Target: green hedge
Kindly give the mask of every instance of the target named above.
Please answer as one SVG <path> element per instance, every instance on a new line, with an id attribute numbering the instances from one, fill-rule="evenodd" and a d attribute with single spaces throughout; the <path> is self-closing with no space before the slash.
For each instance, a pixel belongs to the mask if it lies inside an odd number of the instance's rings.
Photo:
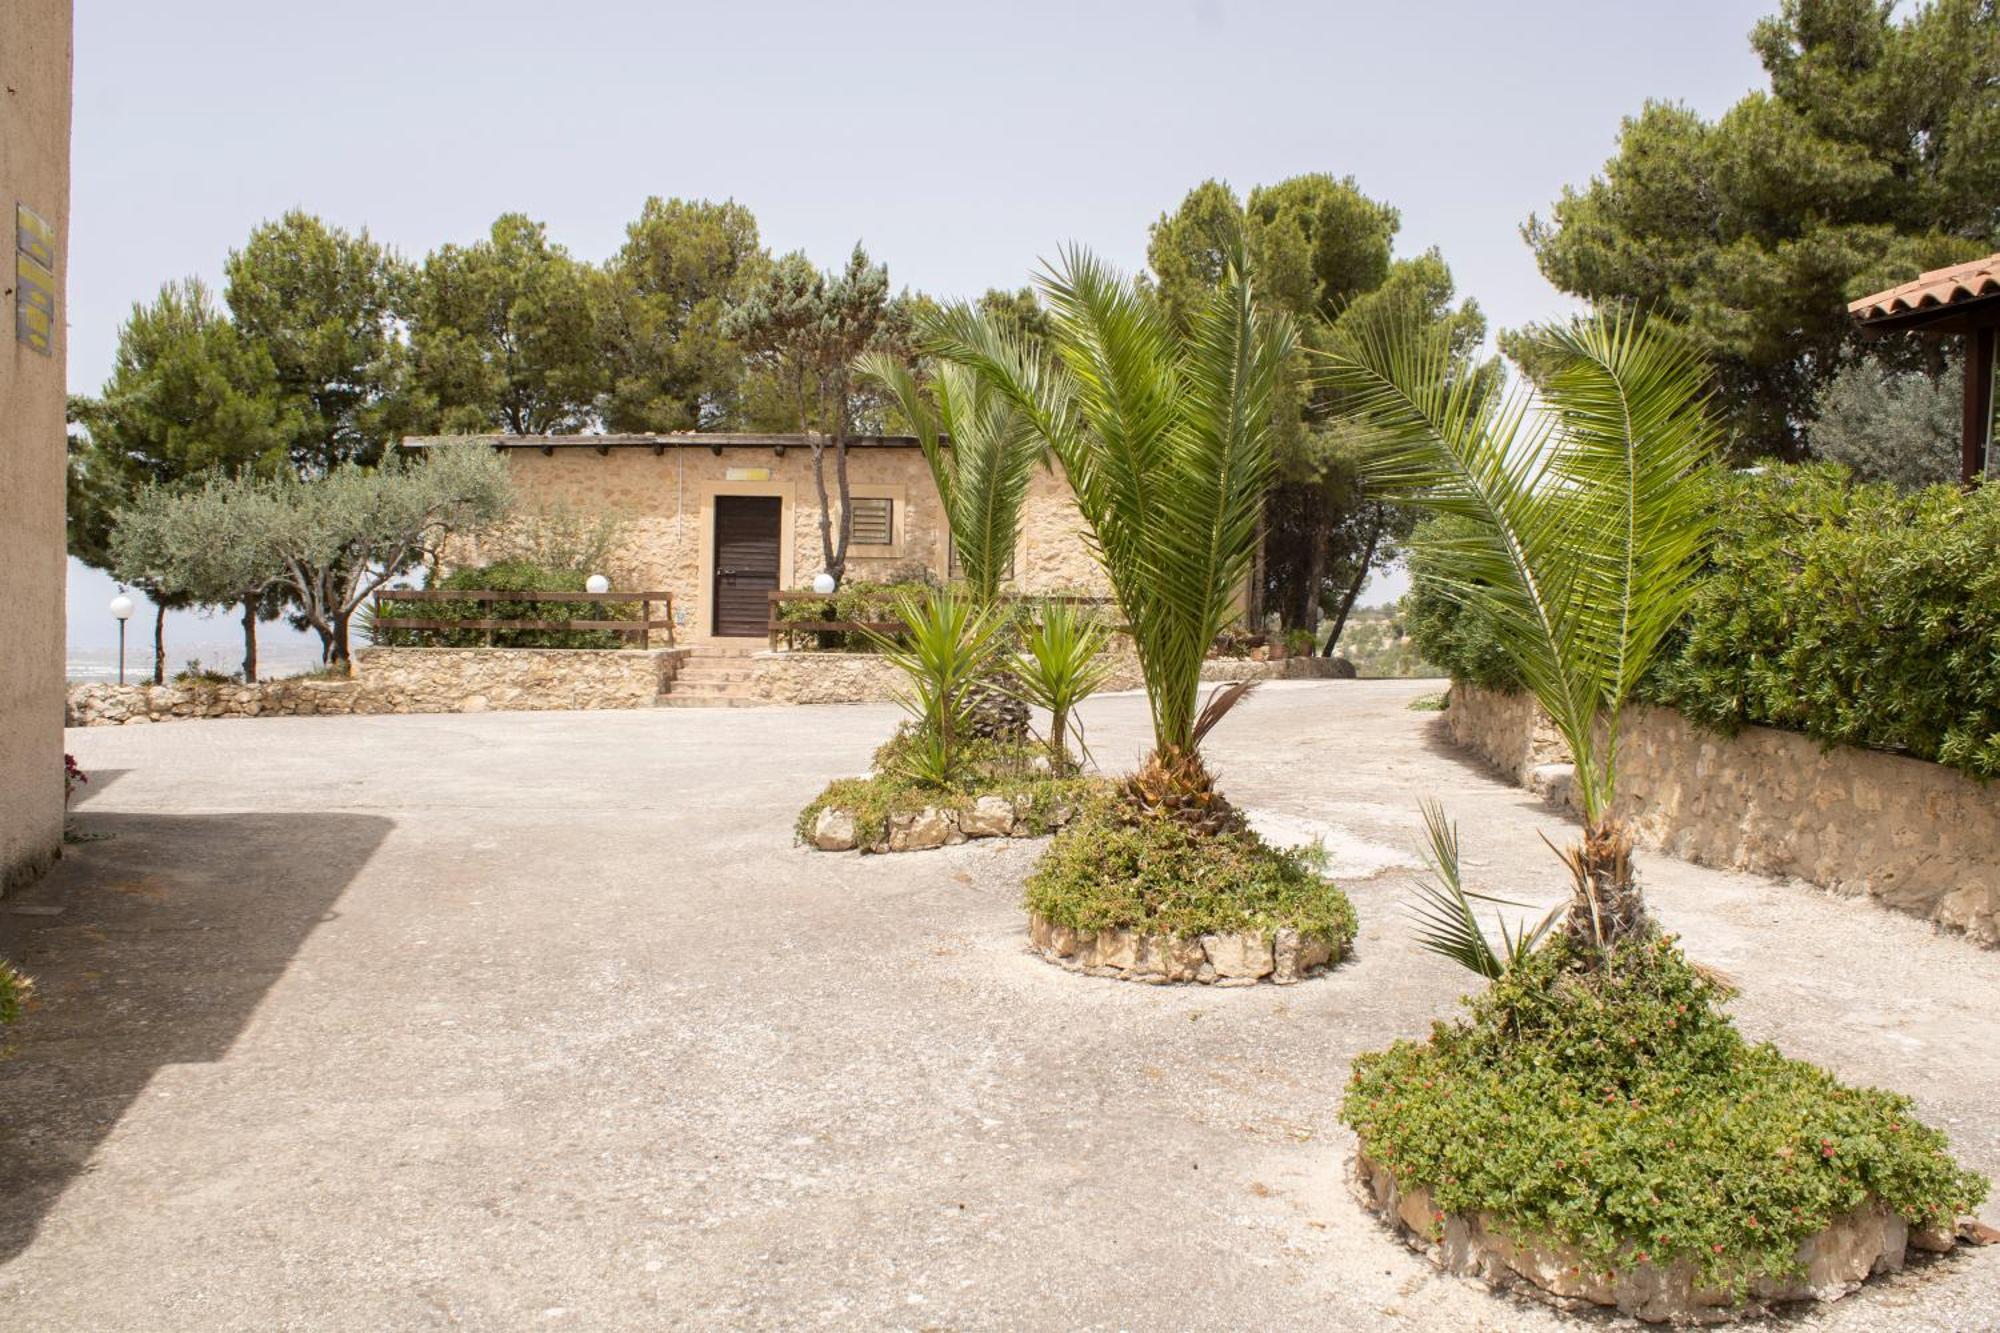
<path id="1" fill-rule="evenodd" d="M 394 627 L 395 619 L 440 619 L 637 620 L 641 611 L 637 603 L 590 603 L 533 600 L 533 592 L 584 592 L 587 575 L 578 571 L 554 569 L 526 561 L 508 561 L 456 570 L 431 586 L 441 590 L 483 590 L 524 593 L 522 600 L 486 601 L 382 602 L 372 630 L 372 641 L 383 646 L 475 646 L 604 649 L 638 646 L 635 638 L 607 630 L 405 630 Z"/>
<path id="2" fill-rule="evenodd" d="M 2000 486 L 1965 492 L 1944 485 L 1906 494 L 1885 485 L 1857 485 L 1840 466 L 1777 467 L 1761 475 L 1730 474 L 1715 485 L 1720 528 L 1708 571 L 1687 615 L 1641 688 L 1641 696 L 1726 733 L 1749 723 L 1799 731 L 1823 741 L 1912 754 L 1986 779 L 2000 773 Z M 1406 612 L 1422 655 L 1469 682 L 1501 689 L 1520 688 L 1479 618 L 1454 605 L 1437 585 L 1435 568 L 1422 553 L 1412 558 L 1413 587 Z"/>

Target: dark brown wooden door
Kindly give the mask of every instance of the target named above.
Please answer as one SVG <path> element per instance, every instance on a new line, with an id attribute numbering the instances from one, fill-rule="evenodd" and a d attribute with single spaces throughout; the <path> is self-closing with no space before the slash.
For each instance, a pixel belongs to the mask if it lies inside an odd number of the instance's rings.
<path id="1" fill-rule="evenodd" d="M 769 605 L 768 593 L 779 588 L 782 502 L 778 497 L 716 496 L 715 501 L 713 633 L 719 636 L 763 637 L 767 632 Z"/>

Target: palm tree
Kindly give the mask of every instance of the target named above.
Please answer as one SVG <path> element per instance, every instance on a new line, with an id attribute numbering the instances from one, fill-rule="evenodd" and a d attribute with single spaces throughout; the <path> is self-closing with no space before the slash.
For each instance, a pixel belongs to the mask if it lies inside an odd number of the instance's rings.
<path id="1" fill-rule="evenodd" d="M 1571 940 L 1600 956 L 1619 940 L 1647 929 L 1646 908 L 1631 867 L 1631 837 L 1614 811 L 1621 713 L 1693 591 L 1712 528 L 1699 474 L 1711 464 L 1718 436 L 1706 410 L 1706 368 L 1681 336 L 1636 314 L 1608 313 L 1537 334 L 1550 369 L 1536 391 L 1495 392 L 1483 377 L 1459 374 L 1445 332 L 1382 320 L 1351 331 L 1327 358 L 1326 373 L 1352 396 L 1353 412 L 1375 437 L 1363 469 L 1371 484 L 1420 506 L 1471 520 L 1445 541 L 1446 594 L 1490 620 L 1503 650 L 1571 749 L 1584 822 L 1582 842 L 1561 853 L 1575 881 L 1566 927 Z"/>
<path id="2" fill-rule="evenodd" d="M 875 351 L 857 359 L 856 370 L 885 389 L 911 423 L 937 486 L 956 554 L 971 596 L 982 609 L 993 605 L 1014 558 L 1021 508 L 1036 465 L 1045 453 L 1026 416 L 1006 394 L 965 366 L 946 361 L 926 366 L 928 385 L 921 384 L 909 365 L 899 358 Z"/>
<path id="3" fill-rule="evenodd" d="M 1243 691 L 1221 692 L 1205 712 L 1199 706 L 1200 669 L 1217 633 L 1236 616 L 1255 542 L 1257 517 L 1271 472 L 1273 399 L 1296 338 L 1289 320 L 1257 310 L 1244 267 L 1239 237 L 1228 239 L 1232 259 L 1217 288 L 1194 311 L 1183 335 L 1152 299 L 1087 252 L 1073 248 L 1037 280 L 1051 316 L 1044 354 L 960 303 L 926 321 L 925 342 L 941 359 L 964 366 L 1015 405 L 1063 466 L 1134 641 L 1151 709 L 1155 750 L 1128 786 L 1133 797 L 1147 810 L 1172 812 L 1194 827 L 1214 832 L 1234 819 L 1201 760 L 1199 741 Z"/>

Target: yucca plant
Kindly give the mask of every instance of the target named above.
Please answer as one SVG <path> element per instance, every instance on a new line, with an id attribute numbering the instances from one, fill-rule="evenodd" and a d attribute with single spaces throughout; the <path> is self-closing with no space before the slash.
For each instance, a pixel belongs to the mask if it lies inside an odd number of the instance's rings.
<path id="1" fill-rule="evenodd" d="M 1102 652 L 1109 637 L 1098 618 L 1069 602 L 1053 601 L 1042 604 L 1024 633 L 1023 650 L 1017 655 L 1014 673 L 1017 694 L 1027 702 L 1050 711 L 1051 719 L 1046 740 L 1051 768 L 1058 776 L 1073 772 L 1078 765 L 1068 749 L 1069 723 L 1079 705 L 1100 687 L 1111 669 Z M 1079 731 L 1078 744 L 1086 759 L 1089 754 Z"/>
<path id="2" fill-rule="evenodd" d="M 904 673 L 907 685 L 896 697 L 917 724 L 917 735 L 904 752 L 908 776 L 931 785 L 949 785 L 961 776 L 961 748 L 967 733 L 967 713 L 971 694 L 991 669 L 1001 649 L 1004 621 L 991 608 L 981 608 L 949 589 L 937 589 L 921 595 L 905 594 L 896 600 L 897 614 L 907 628 L 900 635 L 864 631 L 882 656 Z"/>
<path id="3" fill-rule="evenodd" d="M 1046 354 L 960 303 L 925 321 L 923 339 L 937 357 L 967 367 L 1024 413 L 1035 433 L 1062 464 L 1133 639 L 1149 701 L 1156 747 L 1129 786 L 1138 805 L 1208 829 L 1226 809 L 1200 756 L 1197 722 L 1201 665 L 1217 633 L 1235 616 L 1255 545 L 1257 518 L 1271 473 L 1272 404 L 1296 337 L 1288 320 L 1258 311 L 1244 267 L 1240 237 L 1228 237 L 1224 248 L 1231 256 L 1220 284 L 1194 308 L 1184 335 L 1149 296 L 1085 251 L 1072 249 L 1037 281 L 1050 315 Z"/>
<path id="4" fill-rule="evenodd" d="M 1706 369 L 1682 336 L 1635 313 L 1610 312 L 1537 334 L 1549 370 L 1536 391 L 1495 392 L 1484 378 L 1464 373 L 1444 331 L 1386 319 L 1357 326 L 1327 355 L 1326 372 L 1373 435 L 1363 469 L 1372 486 L 1412 503 L 1467 519 L 1437 551 L 1445 593 L 1489 617 L 1501 649 L 1572 750 L 1584 823 L 1582 842 L 1561 852 L 1574 883 L 1565 930 L 1591 957 L 1604 958 L 1618 941 L 1647 929 L 1646 908 L 1631 867 L 1631 836 L 1614 812 L 1621 714 L 1661 642 L 1688 605 L 1712 530 L 1699 474 L 1712 463 L 1717 436 L 1706 409 Z"/>

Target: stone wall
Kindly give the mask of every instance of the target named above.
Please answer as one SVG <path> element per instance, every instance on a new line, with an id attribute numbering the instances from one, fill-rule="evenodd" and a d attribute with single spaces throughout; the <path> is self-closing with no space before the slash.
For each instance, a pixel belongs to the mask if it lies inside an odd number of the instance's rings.
<path id="1" fill-rule="evenodd" d="M 1620 810 L 1645 844 L 1698 863 L 1805 880 L 1839 893 L 1869 896 L 1888 906 L 1964 932 L 1983 945 L 2000 946 L 2000 794 L 1955 770 L 1925 761 L 1850 747 L 1827 748 L 1801 734 L 1750 726 L 1731 738 L 1702 730 L 1671 710 L 1637 707 L 1626 714 L 1619 756 Z M 1528 701 L 1456 684 L 1443 722 L 1453 740 L 1523 782 L 1537 764 L 1567 762 L 1567 753 Z"/>
<path id="2" fill-rule="evenodd" d="M 364 648 L 356 651 L 353 676 L 343 679 L 291 678 L 253 684 L 81 685 L 70 690 L 65 721 L 70 726 L 124 725 L 192 718 L 634 708 L 650 706 L 665 687 L 686 650 L 621 651 L 454 648 Z"/>
<path id="3" fill-rule="evenodd" d="M 877 702 L 892 699 L 903 677 L 885 658 L 873 653 L 798 651 L 761 653 L 745 660 L 752 676 L 742 687 L 742 696 L 776 704 L 813 704 Z M 1337 659 L 1313 658 L 1271 662 L 1246 659 L 1214 659 L 1203 666 L 1204 681 L 1304 679 L 1334 678 L 1342 674 Z M 1143 682 L 1137 658 L 1128 652 L 1111 655 L 1111 670 L 1101 689 L 1107 692 L 1142 688 Z"/>
<path id="4" fill-rule="evenodd" d="M 60 855 L 63 820 L 62 738 L 56 722 L 65 653 L 64 418 L 68 315 L 65 299 L 68 246 L 72 7 L 69 0 L 13 0 L 0 15 L 0 219 L 4 218 L 6 280 L 0 303 L 0 533 L 0 895 L 40 874 Z"/>

